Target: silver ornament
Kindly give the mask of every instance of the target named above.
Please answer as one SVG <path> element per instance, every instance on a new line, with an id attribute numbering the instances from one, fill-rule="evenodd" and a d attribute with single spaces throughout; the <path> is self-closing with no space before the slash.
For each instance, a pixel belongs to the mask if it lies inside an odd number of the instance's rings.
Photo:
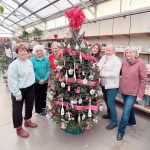
<path id="1" fill-rule="evenodd" d="M 73 69 L 69 69 L 68 72 L 69 75 L 72 75 L 74 71 Z"/>
<path id="2" fill-rule="evenodd" d="M 85 84 L 85 86 L 88 82 L 88 80 L 86 78 L 83 80 L 83 84 Z"/>
<path id="3" fill-rule="evenodd" d="M 65 87 L 65 83 L 63 81 L 61 84 L 61 87 L 65 88 L 63 87 Z"/>

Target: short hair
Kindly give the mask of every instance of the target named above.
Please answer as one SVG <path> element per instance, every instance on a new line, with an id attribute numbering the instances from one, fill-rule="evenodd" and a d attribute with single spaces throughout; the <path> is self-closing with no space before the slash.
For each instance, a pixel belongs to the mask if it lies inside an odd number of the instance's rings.
<path id="1" fill-rule="evenodd" d="M 56 46 L 60 48 L 60 43 L 58 42 L 53 42 L 51 46 L 51 50 L 54 46 Z"/>
<path id="2" fill-rule="evenodd" d="M 25 49 L 28 53 L 28 48 L 26 44 L 24 43 L 17 43 L 15 48 L 15 52 L 18 54 L 19 49 Z"/>
<path id="3" fill-rule="evenodd" d="M 136 55 L 135 57 L 139 57 L 139 53 L 137 48 L 133 47 L 126 47 L 125 51 L 124 52 L 124 57 L 126 57 L 126 51 L 129 49 L 134 51 Z"/>
<path id="4" fill-rule="evenodd" d="M 108 44 L 105 49 L 108 48 L 112 48 L 115 52 L 115 47 L 111 44 Z"/>
<path id="5" fill-rule="evenodd" d="M 35 54 L 38 49 L 39 49 L 43 50 L 44 53 L 44 48 L 43 45 L 37 44 L 39 45 L 35 45 L 33 48 L 33 54 Z"/>

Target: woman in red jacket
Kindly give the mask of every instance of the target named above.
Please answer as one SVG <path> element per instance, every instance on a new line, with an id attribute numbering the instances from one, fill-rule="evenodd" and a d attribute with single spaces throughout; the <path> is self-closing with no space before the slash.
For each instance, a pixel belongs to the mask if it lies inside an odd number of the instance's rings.
<path id="1" fill-rule="evenodd" d="M 145 90 L 147 82 L 147 73 L 146 66 L 144 62 L 141 58 L 137 57 L 139 56 L 137 50 L 131 47 L 127 47 L 125 51 L 125 59 L 122 66 L 120 84 L 120 91 L 122 95 L 123 103 L 124 101 L 124 106 L 122 115 L 120 123 L 118 127 L 118 132 L 117 139 L 119 143 L 122 140 L 125 133 L 125 130 L 126 126 L 131 126 L 136 125 L 136 122 L 133 110 L 133 107 L 135 103 L 136 102 L 140 103 L 143 97 Z"/>
<path id="2" fill-rule="evenodd" d="M 63 57 L 63 52 L 61 48 L 60 50 L 60 44 L 58 42 L 54 42 L 51 47 L 52 51 L 52 54 L 49 55 L 50 66 L 52 70 L 52 72 L 55 72 L 56 70 L 57 65 L 57 61 L 56 58 L 60 58 Z"/>

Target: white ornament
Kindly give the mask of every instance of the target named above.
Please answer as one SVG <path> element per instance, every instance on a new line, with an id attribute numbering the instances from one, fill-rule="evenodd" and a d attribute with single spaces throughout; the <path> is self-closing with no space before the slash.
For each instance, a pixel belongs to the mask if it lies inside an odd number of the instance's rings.
<path id="1" fill-rule="evenodd" d="M 70 48 L 71 47 L 69 43 L 67 47 Z"/>
<path id="2" fill-rule="evenodd" d="M 90 91 L 91 96 L 92 95 L 94 95 L 96 90 L 92 89 Z"/>
<path id="3" fill-rule="evenodd" d="M 103 94 L 101 90 L 99 90 L 98 92 L 97 90 L 97 95 L 100 96 L 104 95 Z"/>
<path id="4" fill-rule="evenodd" d="M 58 65 L 56 68 L 58 72 L 59 71 L 62 69 L 62 68 L 63 67 Z"/>
<path id="5" fill-rule="evenodd" d="M 62 98 L 62 103 L 61 112 L 61 116 L 65 115 L 64 114 L 64 109 L 63 104 L 63 100 Z"/>
<path id="6" fill-rule="evenodd" d="M 89 81 L 85 78 L 84 77 L 83 84 L 85 84 L 85 86 L 88 82 Z"/>
<path id="7" fill-rule="evenodd" d="M 79 112 L 78 118 L 78 122 L 80 125 L 81 121 L 81 116 Z"/>
<path id="8" fill-rule="evenodd" d="M 103 110 L 103 106 L 99 106 L 99 111 L 102 111 Z"/>
<path id="9" fill-rule="evenodd" d="M 91 104 L 91 98 L 89 101 L 89 108 L 88 113 L 88 117 L 92 117 Z"/>
<path id="10" fill-rule="evenodd" d="M 68 86 L 68 91 L 70 91 L 70 86 Z"/>
<path id="11" fill-rule="evenodd" d="M 78 50 L 79 48 L 78 44 L 77 43 L 75 49 Z"/>
<path id="12" fill-rule="evenodd" d="M 89 79 L 93 80 L 95 78 L 93 77 L 95 76 L 91 75 L 90 74 Z"/>
<path id="13" fill-rule="evenodd" d="M 78 104 L 82 104 L 82 99 L 81 97 L 78 101 Z"/>
<path id="14" fill-rule="evenodd" d="M 98 123 L 98 119 L 96 117 L 95 119 L 94 117 L 93 122 Z"/>
<path id="15" fill-rule="evenodd" d="M 71 75 L 73 74 L 74 70 L 70 68 L 68 71 L 68 74 Z"/>
<path id="16" fill-rule="evenodd" d="M 85 114 L 82 115 L 82 120 L 86 119 L 85 118 Z"/>
<path id="17" fill-rule="evenodd" d="M 68 76 L 67 71 L 66 69 L 65 78 L 67 84 Z"/>
<path id="18" fill-rule="evenodd" d="M 80 63 L 82 63 L 82 56 L 80 51 L 80 57 L 79 55 Z"/>
<path id="19" fill-rule="evenodd" d="M 72 117 L 71 120 L 75 120 L 76 119 Z"/>
<path id="20" fill-rule="evenodd" d="M 65 88 L 63 87 L 65 87 L 65 83 L 63 81 L 61 84 L 61 87 Z"/>

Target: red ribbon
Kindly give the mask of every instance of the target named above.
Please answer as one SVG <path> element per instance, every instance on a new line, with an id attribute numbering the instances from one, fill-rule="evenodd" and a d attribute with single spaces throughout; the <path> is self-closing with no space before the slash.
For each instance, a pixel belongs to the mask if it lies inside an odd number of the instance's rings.
<path id="1" fill-rule="evenodd" d="M 75 110 L 89 110 L 89 106 L 81 106 L 75 105 L 73 104 Z M 96 111 L 98 111 L 98 106 L 92 105 L 91 106 L 91 110 Z M 62 105 L 62 101 L 58 100 L 54 102 L 56 103 L 54 104 L 58 105 Z M 63 106 L 73 106 L 68 102 L 63 102 Z"/>
<path id="2" fill-rule="evenodd" d="M 92 56 L 82 53 L 82 52 L 78 52 L 70 49 L 67 49 L 67 48 L 62 51 L 64 52 L 66 52 L 70 55 L 75 55 L 73 56 L 80 55 L 80 53 L 82 54 L 81 55 L 84 59 L 94 62 L 96 62 L 96 59 Z"/>

